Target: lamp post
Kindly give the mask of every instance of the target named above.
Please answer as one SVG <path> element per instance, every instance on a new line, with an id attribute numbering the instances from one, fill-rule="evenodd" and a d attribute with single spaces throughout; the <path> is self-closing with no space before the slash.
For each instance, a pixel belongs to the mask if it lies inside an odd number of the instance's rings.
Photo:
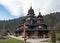
<path id="1" fill-rule="evenodd" d="M 24 43 L 26 43 L 26 27 L 24 22 Z"/>

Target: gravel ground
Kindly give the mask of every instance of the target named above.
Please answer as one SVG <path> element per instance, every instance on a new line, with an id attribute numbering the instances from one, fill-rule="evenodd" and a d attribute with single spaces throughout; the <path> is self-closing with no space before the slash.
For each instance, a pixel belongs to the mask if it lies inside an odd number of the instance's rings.
<path id="1" fill-rule="evenodd" d="M 49 40 L 47 39 L 30 39 L 26 40 L 27 42 L 34 43 L 48 43 L 46 42 L 42 42 L 40 41 Z M 24 40 L 24 39 L 20 37 L 16 37 L 12 35 L 10 35 L 8 36 L 19 40 Z"/>

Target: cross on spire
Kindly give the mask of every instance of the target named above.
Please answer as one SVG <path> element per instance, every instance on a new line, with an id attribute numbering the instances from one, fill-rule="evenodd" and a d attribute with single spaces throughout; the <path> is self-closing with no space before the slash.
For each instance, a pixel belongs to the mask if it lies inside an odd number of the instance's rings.
<path id="1" fill-rule="evenodd" d="M 40 13 L 40 8 L 39 11 Z"/>
<path id="2" fill-rule="evenodd" d="M 39 10 L 39 15 L 41 15 L 40 8 Z"/>
<path id="3" fill-rule="evenodd" d="M 32 7 L 32 3 L 30 3 L 30 7 Z"/>

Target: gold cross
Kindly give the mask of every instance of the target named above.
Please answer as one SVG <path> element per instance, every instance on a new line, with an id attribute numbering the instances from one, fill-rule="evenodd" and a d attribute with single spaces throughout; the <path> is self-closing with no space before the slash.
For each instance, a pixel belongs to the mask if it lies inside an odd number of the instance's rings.
<path id="1" fill-rule="evenodd" d="M 30 7 L 32 7 L 32 3 L 30 3 Z"/>

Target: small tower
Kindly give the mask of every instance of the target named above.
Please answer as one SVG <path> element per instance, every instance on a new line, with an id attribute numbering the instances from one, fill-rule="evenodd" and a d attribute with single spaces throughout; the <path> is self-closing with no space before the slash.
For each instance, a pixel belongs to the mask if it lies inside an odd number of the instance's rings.
<path id="1" fill-rule="evenodd" d="M 30 16 L 34 16 L 35 14 L 34 15 L 34 10 L 32 8 L 32 4 L 30 4 L 30 9 L 28 10 L 28 14 L 26 15 Z"/>
<path id="2" fill-rule="evenodd" d="M 36 17 L 34 13 L 34 10 L 32 9 L 32 5 L 31 3 L 30 8 L 28 11 L 27 17 L 26 21 L 30 23 L 28 24 L 34 24 L 35 23 L 35 19 Z"/>
<path id="3" fill-rule="evenodd" d="M 43 23 L 43 15 L 42 17 L 41 12 L 39 12 L 39 15 L 37 17 L 37 23 Z"/>

